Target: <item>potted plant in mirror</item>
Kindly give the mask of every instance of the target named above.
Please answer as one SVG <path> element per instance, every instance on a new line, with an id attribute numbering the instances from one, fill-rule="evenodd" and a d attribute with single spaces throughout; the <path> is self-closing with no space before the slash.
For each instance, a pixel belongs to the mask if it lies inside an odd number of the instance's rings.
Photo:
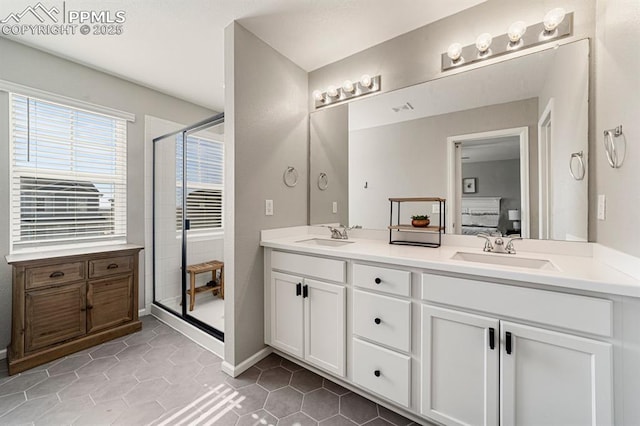
<path id="1" fill-rule="evenodd" d="M 428 215 L 415 215 L 410 218 L 412 218 L 412 222 L 411 223 L 413 227 L 426 227 L 430 224 L 430 220 Z"/>

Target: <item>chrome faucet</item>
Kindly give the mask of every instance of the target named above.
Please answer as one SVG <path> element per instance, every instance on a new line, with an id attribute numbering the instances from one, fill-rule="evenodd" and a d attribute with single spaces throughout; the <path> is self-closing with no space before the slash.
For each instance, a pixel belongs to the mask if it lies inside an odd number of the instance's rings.
<path id="1" fill-rule="evenodd" d="M 327 226 L 329 229 L 331 233 L 331 238 L 334 239 L 340 239 L 347 240 L 348 238 L 348 232 L 346 231 L 353 229 L 361 229 L 361 226 L 357 225 L 351 227 L 347 227 L 341 225 L 337 227 Z"/>
<path id="2" fill-rule="evenodd" d="M 490 235 L 483 233 L 478 233 L 477 237 L 485 239 L 485 243 L 483 251 L 487 252 L 502 253 L 512 254 L 516 254 L 516 251 L 512 241 L 516 240 L 522 240 L 522 237 L 516 237 L 508 239 L 506 244 L 500 233 L 494 235 Z M 495 237 L 493 241 L 490 238 Z"/>

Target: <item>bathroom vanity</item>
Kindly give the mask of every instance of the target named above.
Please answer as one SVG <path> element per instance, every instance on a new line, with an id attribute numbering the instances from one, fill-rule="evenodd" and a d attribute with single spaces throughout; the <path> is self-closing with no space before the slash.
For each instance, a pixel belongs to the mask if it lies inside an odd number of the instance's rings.
<path id="1" fill-rule="evenodd" d="M 538 241 L 518 241 L 518 255 L 484 253 L 479 238 L 446 235 L 443 246 L 438 249 L 389 245 L 382 234 L 363 231 L 350 240 L 331 240 L 326 229 L 317 227 L 299 227 L 262 232 L 262 244 L 265 248 L 265 342 L 281 353 L 408 415 L 448 425 L 583 424 L 637 424 L 639 420 L 636 409 L 624 403 L 626 396 L 640 393 L 640 334 L 637 329 L 640 315 L 640 280 L 617 270 L 633 258 L 616 258 L 617 253 L 596 244 Z"/>

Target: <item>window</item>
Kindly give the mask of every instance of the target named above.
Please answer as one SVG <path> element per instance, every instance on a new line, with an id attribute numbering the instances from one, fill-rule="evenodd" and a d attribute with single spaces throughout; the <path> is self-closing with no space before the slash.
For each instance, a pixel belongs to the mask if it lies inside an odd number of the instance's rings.
<path id="1" fill-rule="evenodd" d="M 95 113 L 16 94 L 11 94 L 11 231 L 12 251 L 46 245 L 64 245 L 85 242 L 126 240 L 126 120 Z"/>
<path id="2" fill-rule="evenodd" d="M 187 179 L 186 217 L 189 221 L 191 230 L 222 230 L 223 226 L 222 215 L 223 170 L 224 152 L 223 143 L 195 136 L 187 136 L 187 159 L 186 163 Z M 176 157 L 177 171 L 176 175 L 177 197 L 177 229 L 181 231 L 182 209 L 182 158 L 183 154 L 182 139 L 182 133 L 176 136 Z"/>

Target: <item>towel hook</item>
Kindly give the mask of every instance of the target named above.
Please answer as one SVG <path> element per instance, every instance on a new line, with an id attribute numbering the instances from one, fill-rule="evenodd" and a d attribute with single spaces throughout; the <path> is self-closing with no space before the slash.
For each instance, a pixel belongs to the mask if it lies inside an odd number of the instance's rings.
<path id="1" fill-rule="evenodd" d="M 326 190 L 328 187 L 328 177 L 326 173 L 325 172 L 321 172 L 318 177 L 318 181 L 317 182 L 318 188 L 322 191 Z"/>
<path id="2" fill-rule="evenodd" d="M 613 168 L 620 168 L 624 161 L 626 154 L 626 137 L 623 133 L 621 124 L 615 128 L 606 130 L 605 129 L 603 143 L 609 165 Z M 623 145 L 622 154 L 620 155 L 619 147 L 616 147 L 616 139 L 621 138 Z"/>
<path id="3" fill-rule="evenodd" d="M 584 159 L 584 155 L 583 150 L 579 152 L 575 152 L 571 154 L 569 165 L 569 173 L 575 180 L 579 181 L 583 180 L 585 176 L 586 170 Z M 574 158 L 578 160 L 578 171 L 576 175 L 573 170 L 573 162 Z"/>
<path id="4" fill-rule="evenodd" d="M 288 166 L 285 171 L 283 175 L 283 180 L 286 186 L 291 187 L 297 186 L 296 185 L 298 181 L 298 173 L 294 166 Z"/>

